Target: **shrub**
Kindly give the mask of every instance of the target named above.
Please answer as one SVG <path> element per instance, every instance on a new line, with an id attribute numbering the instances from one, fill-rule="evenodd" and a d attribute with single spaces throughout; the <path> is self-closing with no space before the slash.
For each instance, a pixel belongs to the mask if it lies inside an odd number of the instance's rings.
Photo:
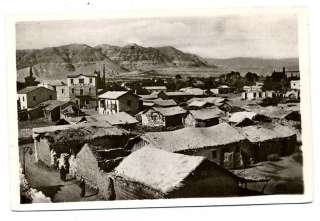
<path id="1" fill-rule="evenodd" d="M 267 160 L 270 161 L 279 161 L 280 160 L 280 156 L 277 154 L 270 154 L 267 156 Z"/>
<path id="2" fill-rule="evenodd" d="M 301 164 L 303 163 L 303 157 L 301 152 L 297 152 L 293 154 L 292 155 L 292 159 L 293 159 L 297 162 Z"/>

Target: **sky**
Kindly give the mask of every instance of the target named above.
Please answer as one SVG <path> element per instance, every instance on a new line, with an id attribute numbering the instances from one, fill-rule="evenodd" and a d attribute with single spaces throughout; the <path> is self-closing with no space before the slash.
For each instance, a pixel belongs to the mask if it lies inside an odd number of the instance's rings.
<path id="1" fill-rule="evenodd" d="M 90 46 L 95 46 L 101 44 L 106 44 L 122 46 L 133 43 L 147 47 L 167 46 L 169 45 L 177 48 L 185 52 L 194 53 L 203 57 L 217 58 L 246 57 L 279 58 L 298 57 L 298 36 L 297 17 L 293 14 L 288 13 L 286 14 L 272 14 L 228 15 L 204 17 L 184 17 L 113 19 L 87 20 L 45 21 L 20 22 L 16 24 L 16 49 L 37 49 L 47 47 L 53 47 L 62 45 L 75 43 L 86 44 Z"/>

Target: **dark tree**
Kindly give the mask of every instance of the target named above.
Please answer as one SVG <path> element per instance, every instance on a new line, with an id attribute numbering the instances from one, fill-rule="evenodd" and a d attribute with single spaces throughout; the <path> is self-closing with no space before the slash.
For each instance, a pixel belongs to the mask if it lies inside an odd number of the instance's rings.
<path id="1" fill-rule="evenodd" d="M 257 81 L 259 80 L 259 76 L 255 73 L 249 72 L 245 75 L 245 78 L 248 83 L 249 84 L 253 84 Z"/>
<path id="2" fill-rule="evenodd" d="M 104 64 L 103 67 L 103 76 L 101 82 L 101 87 L 102 89 L 106 89 L 106 78 L 105 73 L 106 75 L 105 71 L 106 73 L 105 66 Z"/>
<path id="3" fill-rule="evenodd" d="M 29 69 L 29 76 L 25 77 L 25 85 L 26 87 L 31 86 L 35 86 L 39 83 L 35 80 L 37 79 L 33 76 L 33 68 L 32 65 Z"/>
<path id="4" fill-rule="evenodd" d="M 175 77 L 175 79 L 180 80 L 182 79 L 181 75 L 179 74 L 178 73 Z"/>

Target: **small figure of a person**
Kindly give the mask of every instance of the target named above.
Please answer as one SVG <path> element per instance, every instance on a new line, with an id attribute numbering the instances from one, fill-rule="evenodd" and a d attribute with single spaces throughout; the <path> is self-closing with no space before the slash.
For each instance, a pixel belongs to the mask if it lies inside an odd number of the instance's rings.
<path id="1" fill-rule="evenodd" d="M 115 192 L 113 178 L 112 180 L 109 176 L 108 181 L 108 185 L 107 189 L 109 193 L 108 198 L 108 200 L 115 200 L 116 198 L 116 194 Z"/>
<path id="2" fill-rule="evenodd" d="M 80 180 L 80 184 L 79 184 L 81 191 L 80 196 L 83 197 L 85 196 L 85 181 L 83 177 L 81 177 Z"/>
<path id="3" fill-rule="evenodd" d="M 64 166 L 63 165 L 60 169 L 60 176 L 61 180 L 66 181 L 66 170 Z"/>

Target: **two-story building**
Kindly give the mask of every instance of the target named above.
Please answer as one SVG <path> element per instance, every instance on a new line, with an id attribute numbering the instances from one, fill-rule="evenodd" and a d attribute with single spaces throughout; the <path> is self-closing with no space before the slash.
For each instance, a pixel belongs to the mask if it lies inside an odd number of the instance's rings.
<path id="1" fill-rule="evenodd" d="M 20 110 L 31 108 L 45 101 L 50 100 L 56 100 L 56 92 L 47 88 L 43 87 L 31 86 L 23 89 L 17 92 L 17 94 L 18 106 Z"/>
<path id="2" fill-rule="evenodd" d="M 56 91 L 57 95 L 57 100 L 62 101 L 70 101 L 71 99 L 69 92 L 69 88 L 66 82 L 65 82 L 61 80 L 44 80 L 40 82 L 38 85 L 38 87 L 43 87 Z"/>
<path id="3" fill-rule="evenodd" d="M 121 112 L 126 112 L 133 115 L 139 112 L 139 110 L 142 105 L 139 100 L 139 96 L 128 91 L 108 91 L 98 96 L 98 110 L 99 114 L 113 114 Z"/>
<path id="4" fill-rule="evenodd" d="M 61 91 L 63 91 L 68 94 L 69 94 L 70 100 L 74 100 L 80 107 L 81 108 L 96 108 L 97 106 L 97 76 L 94 74 L 77 74 L 75 75 L 68 75 L 67 78 L 67 84 L 68 88 L 64 87 L 61 88 Z"/>

